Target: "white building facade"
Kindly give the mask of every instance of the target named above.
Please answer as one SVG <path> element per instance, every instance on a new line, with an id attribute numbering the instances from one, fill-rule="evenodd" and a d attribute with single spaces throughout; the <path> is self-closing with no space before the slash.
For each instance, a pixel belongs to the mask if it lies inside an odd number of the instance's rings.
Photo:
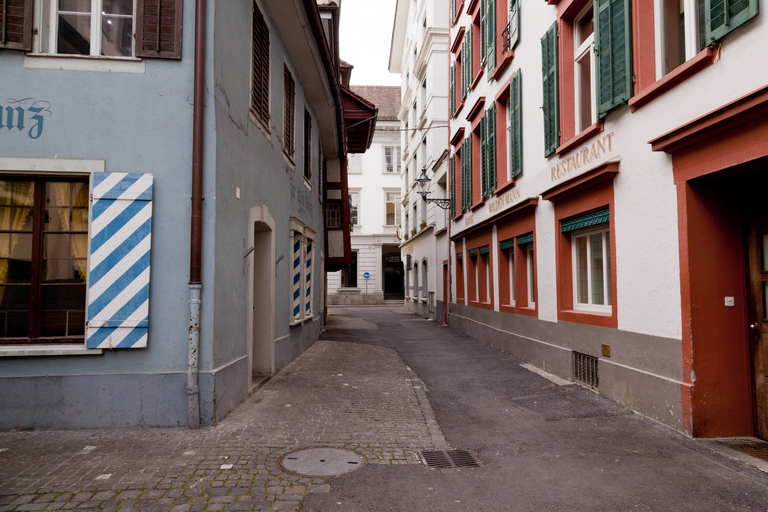
<path id="1" fill-rule="evenodd" d="M 401 236 L 401 253 L 405 268 L 405 307 L 425 317 L 445 320 L 446 288 L 443 283 L 447 280 L 448 236 L 447 229 L 448 211 L 425 199 L 417 191 L 416 180 L 424 168 L 431 181 L 429 198 L 447 198 L 448 153 L 447 148 L 448 132 L 449 52 L 448 29 L 449 7 L 447 2 L 428 0 L 399 0 L 396 9 L 389 65 L 390 72 L 400 73 L 402 81 L 402 100 L 399 115 L 403 146 L 401 179 L 402 195 Z"/>
<path id="2" fill-rule="evenodd" d="M 336 272 L 328 273 L 328 305 L 370 305 L 383 304 L 385 300 L 403 300 L 403 267 L 397 234 L 400 223 L 401 193 L 400 187 L 401 153 L 400 124 L 397 117 L 400 105 L 400 88 L 383 86 L 351 86 L 352 92 L 376 106 L 378 110 L 375 129 L 370 149 L 363 154 L 350 154 L 348 161 L 352 262 L 345 268 Z"/>
<path id="3" fill-rule="evenodd" d="M 619 403 L 691 435 L 707 437 L 768 436 L 768 207 L 764 194 L 768 156 L 768 129 L 763 119 L 768 109 L 768 55 L 753 51 L 768 44 L 768 22 L 758 14 L 758 0 L 716 2 L 600 0 L 555 0 L 523 3 L 518 0 L 450 0 L 451 101 L 450 142 L 451 189 L 456 199 L 452 222 L 450 325 L 560 376 L 585 384 Z"/>

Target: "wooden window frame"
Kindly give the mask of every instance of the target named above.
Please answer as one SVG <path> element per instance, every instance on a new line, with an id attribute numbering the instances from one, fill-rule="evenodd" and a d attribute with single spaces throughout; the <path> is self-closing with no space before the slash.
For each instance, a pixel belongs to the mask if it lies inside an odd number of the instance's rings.
<path id="1" fill-rule="evenodd" d="M 308 110 L 304 109 L 304 181 L 307 186 L 311 188 L 312 170 L 312 161 L 311 157 L 312 153 L 312 117 Z"/>
<path id="2" fill-rule="evenodd" d="M 286 63 L 284 65 L 284 130 L 283 143 L 284 153 L 288 158 L 291 164 L 295 162 L 295 82 L 292 74 Z"/>
<path id="3" fill-rule="evenodd" d="M 259 128 L 263 130 L 267 136 L 270 132 L 269 128 L 270 120 L 270 31 L 265 19 L 255 0 L 252 1 L 252 10 L 251 87 L 250 110 L 251 118 Z"/>

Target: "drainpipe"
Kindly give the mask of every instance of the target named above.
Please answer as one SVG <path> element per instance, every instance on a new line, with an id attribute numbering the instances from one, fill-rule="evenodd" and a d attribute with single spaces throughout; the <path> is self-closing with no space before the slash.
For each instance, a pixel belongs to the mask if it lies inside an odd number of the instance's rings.
<path id="1" fill-rule="evenodd" d="M 195 19 L 194 68 L 193 144 L 192 190 L 191 207 L 190 271 L 189 294 L 189 322 L 187 388 L 189 429 L 197 429 L 200 425 L 200 411 L 198 377 L 198 360 L 200 329 L 200 312 L 202 281 L 201 276 L 202 244 L 202 208 L 204 117 L 206 18 L 206 0 L 197 0 Z"/>

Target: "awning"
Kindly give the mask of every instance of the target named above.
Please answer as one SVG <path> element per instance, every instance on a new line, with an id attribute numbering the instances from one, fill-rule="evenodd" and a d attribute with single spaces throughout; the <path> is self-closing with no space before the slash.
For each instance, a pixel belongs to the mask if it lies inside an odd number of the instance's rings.
<path id="1" fill-rule="evenodd" d="M 372 141 L 376 123 L 378 108 L 374 105 L 353 92 L 349 89 L 342 86 L 341 88 L 344 107 L 344 119 L 347 148 L 348 153 L 364 153 L 370 146 Z"/>

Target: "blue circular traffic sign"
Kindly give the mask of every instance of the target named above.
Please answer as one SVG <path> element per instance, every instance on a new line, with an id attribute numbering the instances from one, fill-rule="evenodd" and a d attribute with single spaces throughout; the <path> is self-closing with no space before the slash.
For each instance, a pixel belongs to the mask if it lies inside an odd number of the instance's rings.
<path id="1" fill-rule="evenodd" d="M 370 278 L 370 274 L 369 272 L 365 272 L 363 275 L 363 276 L 365 279 L 369 279 Z"/>

